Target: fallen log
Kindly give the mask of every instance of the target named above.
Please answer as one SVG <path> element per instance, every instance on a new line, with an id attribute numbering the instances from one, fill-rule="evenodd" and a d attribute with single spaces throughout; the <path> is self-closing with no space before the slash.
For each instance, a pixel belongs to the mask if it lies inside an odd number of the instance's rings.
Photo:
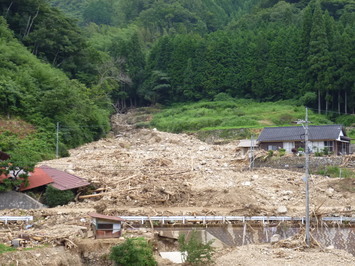
<path id="1" fill-rule="evenodd" d="M 108 190 L 107 189 L 107 188 L 99 188 L 94 191 L 97 192 Z"/>
<path id="2" fill-rule="evenodd" d="M 106 195 L 110 195 L 111 193 L 112 192 L 107 192 L 105 193 L 101 193 L 95 194 L 85 195 L 79 196 L 79 199 L 83 199 L 92 198 L 98 197 Z"/>

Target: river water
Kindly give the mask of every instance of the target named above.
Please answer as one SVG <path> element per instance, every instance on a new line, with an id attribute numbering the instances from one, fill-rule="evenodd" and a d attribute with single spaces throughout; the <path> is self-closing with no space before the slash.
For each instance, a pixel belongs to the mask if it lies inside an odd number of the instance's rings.
<path id="1" fill-rule="evenodd" d="M 270 242 L 271 237 L 276 234 L 280 235 L 281 239 L 285 239 L 299 233 L 301 229 L 297 226 L 285 224 L 280 224 L 277 226 L 249 226 L 251 225 L 241 226 L 230 225 L 222 226 L 198 227 L 179 227 L 169 228 L 165 227 L 155 228 L 155 230 L 160 231 L 160 235 L 177 238 L 179 234 L 189 234 L 193 230 L 197 231 L 200 239 L 205 242 L 213 239 L 217 246 L 238 246 L 250 244 L 266 243 Z M 341 225 L 339 226 L 324 226 L 311 229 L 311 236 L 319 242 L 324 247 L 333 246 L 338 249 L 344 249 L 355 256 L 355 227 Z"/>

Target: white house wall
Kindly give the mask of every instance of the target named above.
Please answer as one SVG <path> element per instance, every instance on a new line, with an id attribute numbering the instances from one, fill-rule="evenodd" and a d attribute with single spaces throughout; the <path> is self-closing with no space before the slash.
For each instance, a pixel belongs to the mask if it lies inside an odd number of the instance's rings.
<path id="1" fill-rule="evenodd" d="M 324 141 L 317 141 L 311 142 L 310 140 L 309 145 L 311 152 L 319 152 L 323 150 L 324 148 Z M 293 148 L 295 148 L 295 142 L 284 142 L 283 144 L 283 148 L 287 153 L 291 153 Z"/>
<path id="2" fill-rule="evenodd" d="M 293 148 L 295 148 L 295 143 L 293 142 L 284 142 L 283 145 L 283 150 L 284 148 L 287 153 L 291 153 Z"/>
<path id="3" fill-rule="evenodd" d="M 119 232 L 121 229 L 121 224 L 113 224 L 113 233 Z"/>
<path id="4" fill-rule="evenodd" d="M 315 142 L 317 141 L 313 142 L 310 142 L 310 143 L 309 147 L 311 148 L 311 152 L 321 152 L 324 148 L 324 141 Z"/>

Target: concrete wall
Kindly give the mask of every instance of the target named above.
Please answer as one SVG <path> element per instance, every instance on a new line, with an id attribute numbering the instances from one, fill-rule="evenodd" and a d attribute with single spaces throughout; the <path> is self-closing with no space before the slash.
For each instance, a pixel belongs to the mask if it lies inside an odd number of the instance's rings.
<path id="1" fill-rule="evenodd" d="M 23 193 L 12 191 L 8 192 L 0 192 L 0 210 L 7 209 L 33 209 L 44 208 L 45 206 L 27 195 Z"/>

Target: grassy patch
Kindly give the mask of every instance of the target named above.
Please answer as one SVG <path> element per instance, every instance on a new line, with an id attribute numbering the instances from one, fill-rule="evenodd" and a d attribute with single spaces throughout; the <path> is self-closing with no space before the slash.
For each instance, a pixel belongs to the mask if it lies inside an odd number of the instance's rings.
<path id="1" fill-rule="evenodd" d="M 352 139 L 355 139 L 355 129 L 352 129 L 347 132 L 348 138 L 349 136 L 352 140 L 351 141 L 351 143 L 355 143 L 355 141 Z"/>
<path id="2" fill-rule="evenodd" d="M 4 244 L 0 244 L 0 254 L 7 252 L 16 251 L 16 249 L 5 245 Z"/>
<path id="3" fill-rule="evenodd" d="M 293 122 L 299 119 L 304 119 L 305 115 L 305 108 L 293 105 L 290 101 L 270 102 L 259 103 L 251 100 L 239 99 L 233 99 L 226 101 L 202 101 L 195 103 L 174 105 L 164 109 L 160 112 L 154 115 L 150 125 L 159 129 L 159 130 L 178 133 L 183 132 L 194 132 L 202 130 L 208 131 L 213 130 L 240 128 L 262 128 L 265 126 L 285 126 L 294 125 Z M 310 110 L 309 117 L 313 125 L 327 124 L 332 123 L 323 115 L 315 114 Z"/>
<path id="4" fill-rule="evenodd" d="M 336 166 L 327 166 L 322 169 L 317 170 L 317 174 L 331 177 L 336 178 L 340 177 L 345 178 L 353 178 L 355 177 L 355 173 L 352 169 L 344 168 L 340 168 Z"/>

